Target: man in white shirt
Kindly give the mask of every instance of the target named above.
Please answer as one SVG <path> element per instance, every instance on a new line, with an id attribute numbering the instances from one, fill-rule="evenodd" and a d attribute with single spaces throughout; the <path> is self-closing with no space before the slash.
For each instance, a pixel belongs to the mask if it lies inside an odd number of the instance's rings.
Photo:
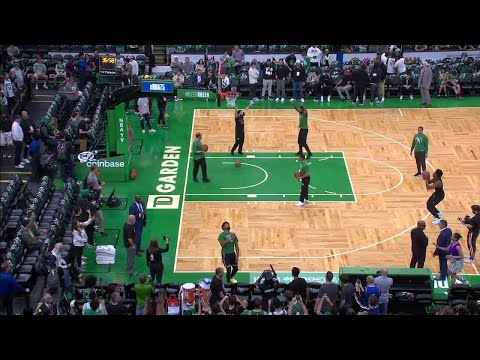
<path id="1" fill-rule="evenodd" d="M 131 58 L 130 61 L 130 63 L 132 67 L 132 80 L 133 84 L 137 84 L 137 79 L 139 71 L 139 67 L 138 62 L 134 59 L 136 58 Z"/>
<path id="2" fill-rule="evenodd" d="M 307 51 L 307 56 L 310 60 L 310 66 L 314 66 L 318 67 L 319 65 L 320 58 L 322 57 L 322 52 L 318 47 L 318 45 L 312 45 Z"/>
<path id="3" fill-rule="evenodd" d="M 142 133 L 146 134 L 145 133 L 145 123 L 146 121 L 150 133 L 154 133 L 157 131 L 154 129 L 152 129 L 150 118 L 150 111 L 149 100 L 146 96 L 137 100 L 138 107 L 141 117 L 141 123 Z"/>
<path id="4" fill-rule="evenodd" d="M 252 61 L 249 71 L 248 70 L 250 89 L 249 96 L 250 100 L 257 101 L 258 101 L 258 98 L 256 97 L 257 83 L 259 75 L 260 75 L 255 62 Z"/>
<path id="5" fill-rule="evenodd" d="M 12 131 L 11 131 L 14 144 L 15 152 L 15 168 L 19 169 L 23 169 L 25 164 L 24 162 L 21 162 L 21 154 L 24 148 L 23 139 L 24 141 L 24 134 L 20 124 L 21 118 L 20 116 L 16 116 L 15 119 L 14 123 L 12 125 Z"/>
<path id="6" fill-rule="evenodd" d="M 394 63 L 394 67 L 397 71 L 398 76 L 400 76 L 406 72 L 405 60 L 403 56 L 398 55 L 397 58 L 396 62 Z"/>

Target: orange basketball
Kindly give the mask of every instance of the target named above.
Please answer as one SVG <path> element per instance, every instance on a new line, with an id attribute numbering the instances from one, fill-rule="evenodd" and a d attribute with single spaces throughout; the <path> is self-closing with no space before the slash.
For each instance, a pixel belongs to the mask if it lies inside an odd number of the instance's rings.
<path id="1" fill-rule="evenodd" d="M 301 174 L 301 173 L 302 172 L 298 171 L 294 173 L 294 175 L 298 180 L 300 178 Z"/>
<path id="2" fill-rule="evenodd" d="M 430 179 L 430 173 L 427 171 L 423 171 L 422 174 L 423 179 L 426 180 Z"/>
<path id="3" fill-rule="evenodd" d="M 137 177 L 137 173 L 136 169 L 131 169 L 130 175 L 130 179 L 133 180 L 135 180 Z"/>
<path id="4" fill-rule="evenodd" d="M 203 149 L 204 151 L 208 151 L 209 148 L 207 144 L 203 144 Z"/>
<path id="5" fill-rule="evenodd" d="M 237 161 L 236 163 L 235 161 L 235 166 L 238 167 L 239 167 L 243 164 L 239 161 Z"/>

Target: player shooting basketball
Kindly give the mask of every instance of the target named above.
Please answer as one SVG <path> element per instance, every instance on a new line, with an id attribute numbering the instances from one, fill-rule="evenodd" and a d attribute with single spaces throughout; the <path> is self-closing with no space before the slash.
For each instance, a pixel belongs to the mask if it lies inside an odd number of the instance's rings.
<path id="1" fill-rule="evenodd" d="M 308 113 L 303 103 L 299 108 L 293 103 L 294 108 L 299 114 L 299 130 L 298 139 L 299 151 L 295 154 L 299 155 L 303 153 L 303 146 L 307 151 L 307 160 L 313 155 L 307 143 L 308 129 Z"/>
<path id="2" fill-rule="evenodd" d="M 443 187 L 443 180 L 442 182 L 443 170 L 437 169 L 433 174 L 433 179 L 430 179 L 430 174 L 426 171 L 423 172 L 422 175 L 425 180 L 427 190 L 434 189 L 434 192 L 427 201 L 426 205 L 429 212 L 436 218 L 433 222 L 433 224 L 439 224 L 442 217 L 443 213 L 437 210 L 436 206 L 444 199 L 445 195 Z"/>
<path id="3" fill-rule="evenodd" d="M 238 146 L 238 154 L 243 156 L 243 147 L 245 135 L 244 128 L 244 117 L 249 109 L 253 104 L 253 101 L 250 101 L 250 103 L 244 110 L 240 110 L 235 107 L 235 141 L 236 141 L 231 150 L 231 155 L 234 155 L 235 150 L 236 150 Z"/>

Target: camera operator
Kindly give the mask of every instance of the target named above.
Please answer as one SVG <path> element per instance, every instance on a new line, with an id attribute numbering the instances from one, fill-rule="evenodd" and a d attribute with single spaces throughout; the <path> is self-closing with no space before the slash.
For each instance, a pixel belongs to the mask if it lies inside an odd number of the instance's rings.
<path id="1" fill-rule="evenodd" d="M 107 183 L 103 181 L 99 181 L 100 170 L 96 164 L 91 165 L 91 171 L 87 177 L 86 182 L 87 187 L 91 192 L 93 198 L 92 202 L 96 207 L 96 211 L 95 213 L 98 230 L 101 236 L 105 236 L 109 235 L 104 231 L 104 221 L 103 214 L 101 208 L 103 205 L 103 197 L 101 196 L 101 192 L 103 188 Z"/>
<path id="2" fill-rule="evenodd" d="M 476 243 L 479 234 L 480 224 L 480 205 L 472 205 L 471 209 L 474 215 L 473 218 L 467 215 L 463 218 L 458 218 L 459 221 L 465 225 L 468 229 L 467 239 L 467 243 L 469 251 L 469 257 L 463 261 L 467 263 L 472 263 L 475 261 Z"/>
<path id="3" fill-rule="evenodd" d="M 89 190 L 84 189 L 81 193 L 82 198 L 76 202 L 76 205 L 73 210 L 74 212 L 75 220 L 82 222 L 86 222 L 89 218 L 88 210 L 92 214 L 96 214 L 96 206 L 91 202 L 91 198 Z M 87 247 L 91 247 L 95 245 L 94 239 L 94 235 L 96 219 L 84 228 L 88 238 L 88 243 Z"/>
<path id="4" fill-rule="evenodd" d="M 262 292 L 262 299 L 265 306 L 269 302 L 267 301 L 276 297 L 276 292 L 278 284 L 278 280 L 277 275 L 275 271 L 270 264 L 270 269 L 263 271 L 261 275 L 257 280 L 255 284 L 257 288 Z M 262 282 L 263 279 L 263 284 Z"/>

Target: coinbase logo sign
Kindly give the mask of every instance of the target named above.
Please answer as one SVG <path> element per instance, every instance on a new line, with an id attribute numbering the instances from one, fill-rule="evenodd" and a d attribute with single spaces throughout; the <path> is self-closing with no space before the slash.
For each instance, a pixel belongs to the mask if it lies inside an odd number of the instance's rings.
<path id="1" fill-rule="evenodd" d="M 178 209 L 180 204 L 180 195 L 150 195 L 148 196 L 147 205 L 147 209 Z"/>

